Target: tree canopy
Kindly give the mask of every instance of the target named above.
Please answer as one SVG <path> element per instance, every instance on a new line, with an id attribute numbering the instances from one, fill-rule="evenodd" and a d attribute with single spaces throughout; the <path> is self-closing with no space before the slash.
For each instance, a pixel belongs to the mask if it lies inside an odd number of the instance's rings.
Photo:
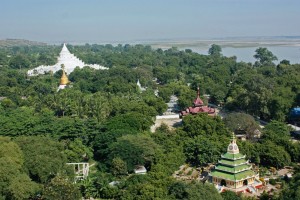
<path id="1" fill-rule="evenodd" d="M 263 167 L 274 167 L 279 168 L 290 163 L 300 162 L 300 148 L 298 143 L 294 143 L 290 140 L 289 129 L 286 125 L 290 109 L 299 105 L 300 83 L 299 64 L 292 64 L 284 60 L 275 67 L 276 56 L 266 48 L 258 48 L 255 53 L 256 63 L 238 62 L 236 57 L 227 57 L 222 55 L 222 48 L 214 43 L 209 49 L 209 55 L 202 55 L 190 50 L 181 50 L 175 47 L 168 49 L 153 49 L 147 45 L 109 45 L 88 44 L 84 45 L 68 45 L 69 50 L 86 63 L 94 63 L 108 67 L 108 70 L 96 70 L 88 67 L 78 68 L 68 75 L 72 83 L 72 87 L 56 92 L 62 71 L 27 78 L 26 71 L 40 65 L 54 65 L 61 46 L 54 45 L 0 48 L 0 175 L 0 198 L 9 199 L 32 199 L 36 198 L 53 199 L 78 199 L 82 198 L 124 199 L 240 199 L 230 192 L 220 195 L 215 188 L 207 184 L 177 181 L 172 175 L 184 162 L 192 167 L 200 167 L 217 161 L 228 145 L 232 131 L 244 131 L 250 138 L 254 130 L 259 129 L 253 117 L 267 122 L 260 139 L 242 141 L 238 141 L 239 149 L 251 162 Z M 200 87 L 200 95 L 206 105 L 213 106 L 220 105 L 227 111 L 232 112 L 223 119 L 219 117 L 210 117 L 206 114 L 184 116 L 182 125 L 171 130 L 164 124 L 153 133 L 149 132 L 157 115 L 161 115 L 167 110 L 171 95 L 177 95 L 179 109 L 183 110 L 192 105 L 197 93 L 197 87 Z M 90 173 L 87 179 L 74 183 L 74 172 L 68 167 L 67 162 L 88 162 L 90 166 Z M 140 176 L 133 174 L 133 169 L 138 165 L 145 165 L 148 174 Z M 282 193 L 291 192 L 290 197 L 296 197 L 297 178 Z M 146 90 L 142 92 L 137 85 L 137 79 Z"/>
<path id="2" fill-rule="evenodd" d="M 222 54 L 221 53 L 222 51 L 221 46 L 220 46 L 216 44 L 212 44 L 208 51 L 208 54 L 214 56 L 221 56 Z"/>
<path id="3" fill-rule="evenodd" d="M 273 61 L 277 60 L 277 57 L 270 51 L 266 48 L 261 47 L 255 50 L 256 54 L 255 53 L 254 58 L 258 60 L 258 65 L 262 65 L 260 66 L 267 65 L 273 65 Z"/>

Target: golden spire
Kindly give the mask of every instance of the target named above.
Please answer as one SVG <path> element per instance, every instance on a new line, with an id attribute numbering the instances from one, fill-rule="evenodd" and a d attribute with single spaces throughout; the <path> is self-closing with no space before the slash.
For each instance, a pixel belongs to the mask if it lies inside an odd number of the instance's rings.
<path id="1" fill-rule="evenodd" d="M 62 68 L 61 66 L 63 73 L 62 71 L 62 76 L 60 80 L 60 85 L 67 85 L 69 82 L 67 75 L 65 73 L 64 68 L 65 68 L 63 64 L 62 63 Z"/>

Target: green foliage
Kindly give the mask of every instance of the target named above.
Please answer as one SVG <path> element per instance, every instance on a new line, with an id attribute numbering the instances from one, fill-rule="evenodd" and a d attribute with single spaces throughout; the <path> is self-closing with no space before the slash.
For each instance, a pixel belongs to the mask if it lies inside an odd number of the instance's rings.
<path id="1" fill-rule="evenodd" d="M 22 169 L 24 161 L 23 153 L 18 145 L 9 138 L 0 137 L 0 166 L 1 164 L 0 173 L 0 196 L 4 196 L 8 199 L 26 199 L 34 195 L 38 190 L 39 192 L 39 187 L 36 183 L 32 182 L 28 175 L 24 173 Z"/>
<path id="2" fill-rule="evenodd" d="M 224 191 L 226 192 L 222 192 L 221 194 L 224 200 L 241 200 L 243 199 L 234 192 L 232 191 Z"/>
<path id="3" fill-rule="evenodd" d="M 280 64 L 285 65 L 290 65 L 290 61 L 285 59 L 284 59 L 280 61 Z"/>
<path id="4" fill-rule="evenodd" d="M 95 70 L 87 67 L 83 69 L 78 68 L 69 76 L 74 85 L 72 92 L 75 95 L 59 95 L 53 101 L 51 97 L 43 96 L 47 94 L 55 94 L 60 77 L 44 76 L 26 78 L 23 74 L 7 68 L 1 68 L 1 85 L 0 92 L 12 101 L 9 105 L 18 106 L 20 101 L 15 98 L 21 95 L 31 95 L 30 99 L 34 98 L 33 106 L 38 110 L 45 106 L 54 110 L 56 115 L 78 116 L 82 118 L 91 117 L 97 118 L 98 122 L 105 120 L 110 114 L 114 115 L 138 108 L 138 112 L 145 112 L 143 102 L 126 101 L 118 107 L 119 103 L 105 98 L 108 91 L 114 100 L 114 95 L 123 98 L 129 94 L 137 93 L 135 81 L 139 78 L 150 90 L 157 87 L 151 80 L 159 75 L 161 83 L 174 83 L 171 88 L 177 85 L 184 85 L 188 82 L 192 83 L 193 90 L 199 85 L 202 93 L 210 94 L 210 101 L 219 104 L 224 102 L 229 109 L 241 109 L 250 114 L 258 116 L 264 119 L 273 119 L 284 121 L 291 107 L 296 104 L 295 95 L 300 92 L 297 65 L 288 65 L 282 64 L 276 68 L 265 66 L 253 70 L 252 64 L 239 63 L 233 58 L 220 57 L 213 59 L 209 56 L 200 55 L 196 53 L 180 51 L 175 48 L 164 51 L 160 50 L 153 51 L 149 46 L 138 45 L 134 46 L 128 45 L 123 46 L 97 45 L 73 46 L 69 45 L 70 50 L 86 62 L 99 64 L 112 67 L 112 70 Z M 59 51 L 60 46 L 18 48 L 2 50 L 5 55 L 21 55 L 27 58 L 32 66 L 47 62 L 52 63 Z M 99 104 L 89 103 L 88 98 L 81 98 L 74 90 L 79 89 L 83 94 L 100 92 L 104 99 L 99 101 L 93 98 L 90 102 L 100 102 Z M 194 96 L 184 95 L 174 90 L 180 97 L 179 104 L 182 110 L 190 105 Z M 158 113 L 162 114 L 162 109 L 156 108 L 156 112 L 151 111 L 146 113 L 154 116 Z M 165 100 L 170 96 L 161 94 Z M 108 107 L 105 102 L 113 102 Z M 70 101 L 65 101 L 66 97 Z"/>
<path id="5" fill-rule="evenodd" d="M 218 117 L 211 117 L 209 116 L 205 113 L 196 115 L 189 115 L 183 118 L 183 129 L 190 137 L 194 137 L 200 135 L 204 135 L 209 136 L 215 134 L 222 136 L 223 135 L 229 135 L 222 120 Z"/>
<path id="6" fill-rule="evenodd" d="M 34 197 L 41 189 L 39 185 L 31 180 L 26 174 L 20 174 L 19 176 L 15 177 L 11 180 L 9 187 L 8 185 L 9 196 L 13 199 L 29 199 L 30 197 Z"/>
<path id="7" fill-rule="evenodd" d="M 215 137 L 209 137 L 209 138 L 202 136 L 198 136 L 196 137 L 188 140 L 184 148 L 184 151 L 188 162 L 196 166 L 202 166 L 207 164 L 208 163 L 216 163 L 226 148 L 225 147 L 226 144 L 223 141 L 223 144 L 219 142 L 219 140 Z"/>
<path id="8" fill-rule="evenodd" d="M 41 183 L 45 183 L 55 176 L 59 173 L 64 173 L 66 169 L 66 163 L 67 161 L 65 155 L 62 153 L 63 149 L 63 145 L 58 142 L 46 137 L 36 137 L 33 136 L 29 137 L 18 137 L 15 141 L 20 147 L 24 154 L 24 170 L 27 171 L 31 178 L 35 181 Z"/>
<path id="9" fill-rule="evenodd" d="M 178 105 L 179 106 L 181 110 L 183 110 L 190 106 L 192 106 L 193 101 L 196 97 L 196 92 L 187 87 L 181 86 L 181 87 L 177 89 L 179 90 L 175 92 L 177 92 L 179 96 Z"/>
<path id="10" fill-rule="evenodd" d="M 175 80 L 177 80 L 178 72 L 177 72 L 175 67 L 171 66 L 167 67 L 156 67 L 153 69 L 153 73 L 155 77 L 159 80 L 160 83 L 164 84 L 169 83 Z"/>
<path id="11" fill-rule="evenodd" d="M 174 184 L 170 186 L 169 193 L 172 196 L 177 199 L 186 199 L 188 197 L 187 186 L 185 183 L 181 182 L 175 182 Z"/>
<path id="12" fill-rule="evenodd" d="M 159 95 L 166 103 L 170 101 L 170 97 L 173 93 L 173 90 L 169 87 L 160 87 L 159 90 Z"/>
<path id="13" fill-rule="evenodd" d="M 0 49 L 0 96 L 5 98 L 0 101 L 0 135 L 15 137 L 12 142 L 9 138 L 0 138 L 0 191 L 0 198 L 20 199 L 33 198 L 44 184 L 43 198 L 53 199 L 68 198 L 61 195 L 74 194 L 73 199 L 79 198 L 78 189 L 69 181 L 73 178 L 62 176 L 69 173 L 64 164 L 68 161 L 86 161 L 94 156 L 99 163 L 99 170 L 113 173 L 99 172 L 79 184 L 84 198 L 127 199 L 221 199 L 215 189 L 205 184 L 185 183 L 175 181 L 171 176 L 185 161 L 195 165 L 203 165 L 209 162 L 215 162 L 226 149 L 229 141 L 229 132 L 220 118 L 211 118 L 205 115 L 188 116 L 183 119 L 183 126 L 173 131 L 162 125 L 154 134 L 145 135 L 157 114 L 162 114 L 165 110 L 171 94 L 177 95 L 180 109 L 191 106 L 196 94 L 196 87 L 200 87 L 201 95 L 209 93 L 210 99 L 203 98 L 205 102 L 225 105 L 228 110 L 241 111 L 268 121 L 272 119 L 279 121 L 269 123 L 263 132 L 262 140 L 257 143 L 248 141 L 242 142 L 238 141 L 240 149 L 252 162 L 265 166 L 281 167 L 291 162 L 300 162 L 300 146 L 289 141 L 289 131 L 282 122 L 286 121 L 290 108 L 299 104 L 300 85 L 298 64 L 291 64 L 284 60 L 276 68 L 272 62 L 277 58 L 265 48 L 258 48 L 254 57 L 258 60 L 254 66 L 250 63 L 237 62 L 235 57 L 228 58 L 221 55 L 222 49 L 217 45 L 211 45 L 208 56 L 195 53 L 189 50 L 181 51 L 176 48 L 152 50 L 150 46 L 136 45 L 85 45 L 80 46 L 67 45 L 71 52 L 87 63 L 95 63 L 111 68 L 107 70 L 97 70 L 86 67 L 82 69 L 77 68 L 68 76 L 74 86 L 56 93 L 61 72 L 33 77 L 25 77 L 26 70 L 42 64 L 53 65 L 62 46 L 44 46 L 16 47 Z M 247 131 L 254 129 L 253 119 L 246 115 L 232 118 L 231 130 L 236 130 L 239 119 Z M 138 164 L 147 166 L 147 175 L 139 176 L 121 176 Z M 296 180 L 289 186 L 292 190 L 284 190 L 284 195 L 291 200 L 297 198 L 297 187 Z M 148 89 L 141 93 L 137 90 L 136 83 L 137 79 Z M 108 184 L 117 179 L 121 182 L 113 187 Z M 234 195 L 225 193 L 224 198 L 236 199 Z M 159 89 L 159 98 L 154 95 L 154 89 Z M 41 137 L 19 137 L 21 136 L 43 136 Z"/>
<path id="14" fill-rule="evenodd" d="M 78 138 L 77 138 L 73 141 L 66 141 L 66 146 L 64 152 L 65 156 L 66 155 L 68 162 L 86 162 L 93 157 L 93 153 L 91 149 L 83 144 L 82 142 L 83 141 Z"/>
<path id="15" fill-rule="evenodd" d="M 12 178 L 17 177 L 20 173 L 21 175 L 21 170 L 24 160 L 22 152 L 17 144 L 11 141 L 10 142 L 10 138 L 5 138 L 1 137 L 0 140 L 0 162 L 1 166 L 0 171 L 0 191 L 3 196 L 7 194 L 7 188 Z"/>
<path id="16" fill-rule="evenodd" d="M 131 113 L 121 114 L 116 116 L 109 120 L 108 125 L 107 123 L 107 128 L 110 130 L 127 129 L 135 131 L 142 131 L 149 130 L 149 128 L 153 123 L 153 122 L 150 116 L 146 115 L 136 112 L 129 112 Z"/>
<path id="17" fill-rule="evenodd" d="M 297 84 L 299 84 L 297 67 L 298 65 L 288 66 L 275 68 L 267 66 L 253 69 L 244 67 L 235 72 L 232 77 L 232 83 L 230 84 L 230 88 L 227 99 L 226 107 L 232 109 L 239 109 L 251 114 L 259 117 L 264 120 L 275 119 L 275 120 L 284 121 L 295 101 L 298 90 Z"/>
<path id="18" fill-rule="evenodd" d="M 278 169 L 290 164 L 291 160 L 290 155 L 285 151 L 283 147 L 279 146 L 278 146 L 274 143 L 270 141 L 267 141 L 260 145 L 261 146 L 260 151 L 260 163 L 265 166 L 274 167 L 275 167 Z"/>
<path id="19" fill-rule="evenodd" d="M 270 195 L 265 191 L 263 191 L 263 192 L 260 196 L 260 200 L 269 200 L 270 199 Z"/>
<path id="20" fill-rule="evenodd" d="M 212 185 L 206 184 L 196 183 L 192 183 L 188 184 L 183 182 L 175 182 L 174 184 L 170 186 L 169 193 L 171 197 L 171 199 L 184 199 L 197 200 L 222 199 L 222 197 Z"/>
<path id="21" fill-rule="evenodd" d="M 12 136 L 32 135 L 33 136 L 45 136 L 47 135 L 55 138 L 62 139 L 74 140 L 76 138 L 82 139 L 83 143 L 87 144 L 92 142 L 95 136 L 99 131 L 97 128 L 99 125 L 95 119 L 84 120 L 82 119 L 67 117 L 58 118 L 53 115 L 53 112 L 47 109 L 42 109 L 40 113 L 36 113 L 34 109 L 26 107 L 22 107 L 14 110 L 8 111 L 4 114 L 0 114 L 0 131 L 1 135 Z"/>
<path id="22" fill-rule="evenodd" d="M 53 117 L 47 113 L 43 114 L 34 115 L 34 110 L 26 107 L 22 107 L 11 111 L 7 111 L 6 115 L 0 115 L 1 120 L 0 121 L 0 125 L 1 123 L 0 129 L 2 134 L 8 136 L 29 135 L 37 135 L 40 133 L 46 133 L 48 128 L 48 130 L 51 129 L 48 125 L 53 119 Z"/>
<path id="23" fill-rule="evenodd" d="M 225 151 L 229 141 L 229 134 L 225 126 L 220 118 L 216 117 L 210 117 L 206 114 L 200 114 L 196 115 L 191 115 L 184 117 L 183 122 L 183 129 L 188 137 L 189 138 L 185 139 L 184 152 L 186 156 L 187 161 L 192 164 L 197 166 L 200 165 L 204 165 L 207 163 L 215 163 L 223 152 Z"/>
<path id="24" fill-rule="evenodd" d="M 231 113 L 226 116 L 223 120 L 225 124 L 229 129 L 237 134 L 243 133 L 241 134 L 246 134 L 249 139 L 253 139 L 255 132 L 255 131 L 260 130 L 260 128 L 258 124 L 251 115 L 243 113 Z"/>
<path id="25" fill-rule="evenodd" d="M 109 146 L 113 143 L 117 141 L 117 138 L 128 134 L 132 134 L 136 135 L 137 133 L 141 131 L 148 130 L 150 126 L 153 122 L 151 118 L 151 117 L 143 115 L 143 114 L 135 112 L 131 112 L 124 114 L 120 114 L 110 119 L 103 128 L 103 133 L 97 135 L 94 140 L 93 143 L 95 154 L 96 159 L 101 160 L 106 160 L 110 152 Z"/>
<path id="26" fill-rule="evenodd" d="M 62 200 L 77 200 L 81 199 L 81 195 L 79 190 L 76 185 L 73 184 L 67 177 L 61 176 L 60 175 L 55 177 L 45 186 L 43 193 L 43 198 L 51 200 L 53 199 Z"/>
<path id="27" fill-rule="evenodd" d="M 275 185 L 276 183 L 276 179 L 270 179 L 269 182 L 271 185 Z"/>
<path id="28" fill-rule="evenodd" d="M 273 65 L 272 61 L 277 60 L 277 57 L 270 51 L 266 48 L 261 47 L 255 50 L 256 54 L 254 56 L 258 61 L 258 65 L 262 66 L 269 65 Z"/>
<path id="29" fill-rule="evenodd" d="M 111 144 L 109 148 L 110 153 L 109 156 L 108 156 L 112 166 L 112 161 L 117 158 L 121 158 L 120 159 L 125 161 L 126 166 L 128 166 L 129 171 L 132 172 L 133 172 L 134 167 L 139 164 L 140 165 L 144 164 L 144 160 L 142 156 L 142 149 L 139 148 L 130 143 L 128 144 L 127 145 L 127 141 L 121 140 L 122 141 L 118 141 Z"/>
<path id="30" fill-rule="evenodd" d="M 79 182 L 80 191 L 82 195 L 84 198 L 99 197 L 99 195 L 98 189 L 101 189 L 99 187 L 97 190 L 96 184 L 95 186 L 95 182 L 96 182 L 94 177 L 91 178 L 90 176 L 85 179 Z"/>
<path id="31" fill-rule="evenodd" d="M 137 175 L 133 175 L 131 176 L 126 180 L 125 185 L 126 187 L 135 186 L 137 185 L 146 183 L 152 179 L 147 175 L 143 176 Z"/>
<path id="32" fill-rule="evenodd" d="M 98 198 L 114 198 L 118 193 L 118 189 L 113 186 L 110 186 L 109 183 L 116 179 L 110 174 L 97 171 L 98 172 L 92 173 L 90 174 L 88 178 L 81 181 L 78 184 L 80 188 L 83 197 L 86 198 L 91 198 L 89 197 Z"/>
<path id="33" fill-rule="evenodd" d="M 186 159 L 183 150 L 183 144 L 184 138 L 180 136 L 179 135 L 176 131 L 170 131 L 166 125 L 161 125 L 156 131 L 155 133 L 151 135 L 151 136 L 157 144 L 161 146 L 161 151 L 157 152 L 157 157 L 156 155 L 155 163 L 151 168 L 151 172 L 157 173 L 158 174 L 162 174 L 162 176 L 168 176 L 174 173 L 179 167 L 180 166 L 184 163 Z"/>
<path id="34" fill-rule="evenodd" d="M 106 159 L 109 153 L 109 147 L 112 143 L 116 142 L 117 138 L 122 136 L 123 135 L 131 133 L 132 134 L 129 130 L 129 132 L 122 130 L 116 130 L 112 131 L 108 131 L 104 133 L 102 133 L 96 136 L 94 141 L 93 146 L 95 153 L 95 158 L 98 160 L 102 160 Z"/>
<path id="35" fill-rule="evenodd" d="M 266 125 L 263 131 L 262 139 L 267 140 L 269 140 L 276 143 L 280 145 L 286 142 L 290 139 L 290 128 L 284 123 L 276 121 L 272 121 L 267 125 Z"/>
<path id="36" fill-rule="evenodd" d="M 300 187 L 300 177 L 299 172 L 295 174 L 292 179 L 288 184 L 288 187 L 285 187 L 279 195 L 279 200 L 299 199 L 300 199 L 300 195 L 299 191 Z"/>
<path id="37" fill-rule="evenodd" d="M 300 146 L 290 141 L 290 130 L 291 128 L 284 123 L 276 121 L 272 121 L 267 125 L 266 125 L 263 131 L 262 140 L 263 145 L 266 142 L 270 141 L 283 148 L 290 155 L 291 159 L 291 161 L 296 162 L 298 162 L 300 158 Z"/>
<path id="38" fill-rule="evenodd" d="M 134 95 L 132 96 L 125 96 L 121 98 L 117 96 L 112 97 L 111 101 L 112 109 L 111 116 L 114 116 L 120 114 L 125 114 L 129 112 L 136 112 L 147 116 L 151 116 L 153 117 L 157 115 L 157 112 L 155 108 L 148 105 L 139 97 L 138 97 Z"/>
<path id="39" fill-rule="evenodd" d="M 15 163 L 18 167 L 21 167 L 23 165 L 24 161 L 24 157 L 22 152 L 19 146 L 8 137 L 0 137 L 0 158 L 4 160 L 8 160 Z"/>
<path id="40" fill-rule="evenodd" d="M 5 110 L 16 108 L 16 104 L 10 99 L 8 98 L 3 99 L 1 102 L 1 106 L 4 108 L 2 109 L 7 109 Z"/>
<path id="41" fill-rule="evenodd" d="M 222 55 L 221 53 L 222 51 L 221 46 L 214 44 L 212 44 L 208 51 L 208 54 L 214 56 L 218 56 L 218 57 Z"/>
<path id="42" fill-rule="evenodd" d="M 146 96 L 146 94 L 144 98 L 143 96 L 143 98 L 145 102 L 148 106 L 153 107 L 157 110 L 155 111 L 160 115 L 164 113 L 162 112 L 165 112 L 167 108 L 167 103 L 166 105 L 162 97 L 156 97 L 152 95 Z"/>
<path id="43" fill-rule="evenodd" d="M 238 141 L 239 148 L 241 153 L 247 156 L 247 157 L 251 162 L 256 164 L 260 164 L 260 156 L 259 158 L 260 152 L 260 145 L 259 143 L 255 143 L 248 140 L 246 141 Z"/>
<path id="44" fill-rule="evenodd" d="M 122 159 L 126 164 L 129 172 L 132 172 L 136 165 L 145 165 L 147 168 L 151 166 L 152 162 L 154 162 L 156 152 L 160 150 L 159 146 L 148 136 L 144 135 L 126 135 L 117 139 L 117 142 L 111 144 L 109 148 L 109 158 L 111 163 L 113 159 L 118 157 Z"/>
<path id="45" fill-rule="evenodd" d="M 19 54 L 15 56 L 10 60 L 9 65 L 12 68 L 17 69 L 28 68 L 30 66 L 30 62 L 27 57 L 26 58 L 23 54 Z"/>
<path id="46" fill-rule="evenodd" d="M 127 165 L 121 158 L 117 157 L 112 160 L 112 165 L 111 163 L 112 167 L 111 168 L 112 174 L 116 176 L 117 175 L 126 175 L 127 173 Z"/>
<path id="47" fill-rule="evenodd" d="M 154 195 L 155 188 L 151 187 L 154 186 L 150 184 L 151 178 L 147 175 L 133 175 L 127 179 L 124 185 L 124 189 L 126 189 L 122 195 L 121 199 L 149 199 L 156 197 L 160 197 L 159 194 Z"/>

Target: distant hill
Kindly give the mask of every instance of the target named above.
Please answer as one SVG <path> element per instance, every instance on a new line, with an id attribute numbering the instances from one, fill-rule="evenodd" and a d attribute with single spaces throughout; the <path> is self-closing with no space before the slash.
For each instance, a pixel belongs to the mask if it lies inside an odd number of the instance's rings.
<path id="1" fill-rule="evenodd" d="M 32 41 L 21 39 L 6 39 L 4 40 L 0 40 L 0 47 L 5 47 L 22 46 L 37 46 L 35 45 L 42 46 L 47 45 L 46 43 L 40 42 Z"/>

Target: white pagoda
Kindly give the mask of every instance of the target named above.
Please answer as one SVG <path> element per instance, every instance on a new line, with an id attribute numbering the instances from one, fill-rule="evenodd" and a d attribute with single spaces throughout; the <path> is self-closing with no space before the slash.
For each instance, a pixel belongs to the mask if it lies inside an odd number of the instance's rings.
<path id="1" fill-rule="evenodd" d="M 36 68 L 32 69 L 27 72 L 28 76 L 35 76 L 40 74 L 44 74 L 50 72 L 54 73 L 60 70 L 62 64 L 66 67 L 64 68 L 66 73 L 69 74 L 77 67 L 82 68 L 86 66 L 99 70 L 102 69 L 100 70 L 108 69 L 108 68 L 101 66 L 97 64 L 86 64 L 81 60 L 71 53 L 70 52 L 67 48 L 65 43 L 64 42 L 63 47 L 57 60 L 59 61 L 54 65 L 52 66 L 45 66 L 43 65 Z"/>

